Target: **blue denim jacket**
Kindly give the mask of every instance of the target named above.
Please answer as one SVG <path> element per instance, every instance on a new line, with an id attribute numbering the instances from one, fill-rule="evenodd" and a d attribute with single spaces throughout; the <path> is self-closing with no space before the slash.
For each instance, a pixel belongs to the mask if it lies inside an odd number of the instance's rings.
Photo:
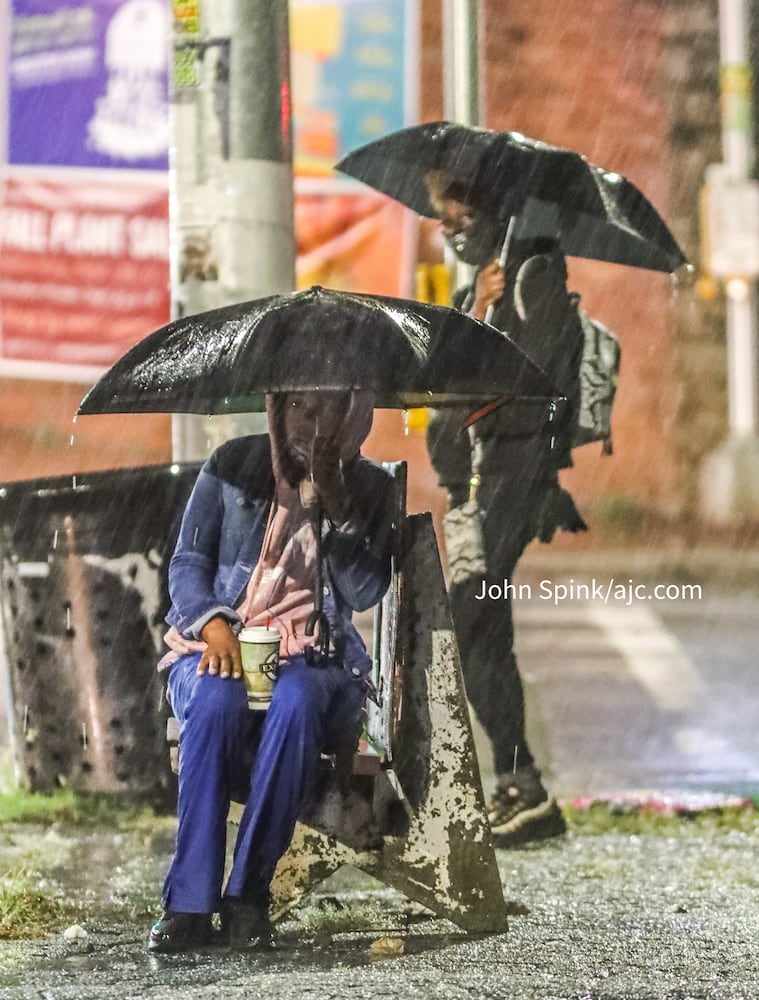
<path id="1" fill-rule="evenodd" d="M 172 602 L 166 621 L 186 637 L 199 638 L 202 628 L 212 617 L 223 616 L 237 629 L 242 624 L 236 611 L 259 558 L 274 490 L 269 435 L 255 435 L 235 439 L 219 447 L 202 467 L 183 515 L 177 544 L 169 566 L 169 589 Z M 324 584 L 323 602 L 335 648 L 347 666 L 369 669 L 364 645 L 351 621 L 352 611 L 369 609 L 381 599 L 389 583 L 393 533 L 392 477 L 384 469 L 361 456 L 344 469 L 346 488 L 352 499 L 351 520 L 339 529 L 329 528 L 323 538 Z"/>

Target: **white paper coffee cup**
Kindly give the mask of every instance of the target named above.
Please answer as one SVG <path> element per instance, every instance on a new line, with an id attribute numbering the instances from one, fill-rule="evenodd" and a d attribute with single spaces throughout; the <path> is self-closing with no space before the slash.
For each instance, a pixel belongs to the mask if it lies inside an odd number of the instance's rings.
<path id="1" fill-rule="evenodd" d="M 244 680 L 250 709 L 260 710 L 268 708 L 271 701 L 274 683 L 278 666 L 281 635 L 277 629 L 260 626 L 243 628 L 239 634 Z"/>

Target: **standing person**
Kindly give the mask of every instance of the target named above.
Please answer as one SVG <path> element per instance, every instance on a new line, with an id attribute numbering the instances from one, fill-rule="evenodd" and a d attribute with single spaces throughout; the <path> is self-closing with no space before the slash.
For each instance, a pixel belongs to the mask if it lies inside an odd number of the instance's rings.
<path id="1" fill-rule="evenodd" d="M 372 424 L 372 401 L 368 393 L 279 393 L 266 398 L 270 434 L 239 438 L 222 445 L 203 466 L 186 508 L 168 576 L 172 603 L 166 640 L 171 649 L 158 666 L 168 669 L 168 698 L 181 727 L 177 843 L 163 891 L 164 916 L 149 931 L 149 952 L 176 952 L 202 946 L 212 941 L 212 914 L 221 913 L 221 940 L 234 946 L 270 939 L 270 884 L 277 863 L 287 848 L 321 751 L 351 750 L 357 741 L 371 661 L 350 616 L 379 602 L 389 582 L 392 541 L 391 476 L 359 453 Z M 253 713 L 248 707 L 237 634 L 241 627 L 272 624 L 282 635 L 279 669 L 269 710 Z M 245 801 L 229 877 L 222 893 L 225 858 L 226 815 L 231 798 Z M 324 609 L 318 632 L 319 655 L 314 656 L 313 621 L 319 607 Z"/>
<path id="2" fill-rule="evenodd" d="M 520 556 L 534 537 L 549 543 L 558 529 L 575 532 L 587 529 L 568 492 L 559 485 L 558 470 L 571 465 L 571 413 L 578 397 L 583 335 L 575 307 L 566 286 L 567 271 L 564 257 L 550 238 L 511 242 L 504 267 L 498 261 L 508 222 L 493 212 L 484 193 L 444 175 L 432 174 L 427 177 L 431 198 L 442 224 L 443 236 L 462 260 L 478 267 L 472 286 L 457 291 L 454 306 L 505 331 L 549 375 L 570 401 L 563 420 L 547 424 L 544 409 L 518 400 L 484 415 L 474 423 L 480 454 L 479 469 L 473 470 L 470 438 L 464 429 L 465 411 L 438 411 L 431 419 L 428 434 L 429 453 L 440 482 L 448 491 L 450 508 L 460 506 L 467 500 L 473 471 L 480 475 L 478 498 L 481 511 L 485 574 L 474 578 L 450 585 L 450 600 L 468 698 L 492 745 L 497 785 L 487 813 L 497 847 L 561 834 L 567 829 L 558 805 L 545 789 L 525 735 L 524 693 L 513 649 L 514 635 L 509 591 L 497 603 L 481 596 L 492 583 L 501 592 L 505 580 L 510 583 Z"/>

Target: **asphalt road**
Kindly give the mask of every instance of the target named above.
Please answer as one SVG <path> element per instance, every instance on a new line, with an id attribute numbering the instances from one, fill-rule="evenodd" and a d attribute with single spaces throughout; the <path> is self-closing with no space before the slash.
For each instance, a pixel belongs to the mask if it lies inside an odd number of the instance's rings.
<path id="1" fill-rule="evenodd" d="M 523 589 L 513 602 L 517 653 L 526 688 L 530 734 L 556 795 L 568 797 L 638 790 L 726 791 L 743 795 L 759 791 L 759 729 L 756 725 L 755 691 L 759 644 L 759 575 L 748 557 L 724 553 L 718 566 L 692 554 L 689 561 L 622 554 L 557 559 L 531 549 L 517 580 Z M 482 751 L 483 770 L 487 772 L 487 753 Z"/>

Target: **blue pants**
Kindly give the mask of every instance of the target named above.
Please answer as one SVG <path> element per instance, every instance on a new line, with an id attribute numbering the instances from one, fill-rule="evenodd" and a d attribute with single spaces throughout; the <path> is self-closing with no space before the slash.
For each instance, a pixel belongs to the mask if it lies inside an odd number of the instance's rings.
<path id="1" fill-rule="evenodd" d="M 173 711 L 181 725 L 177 838 L 175 852 L 163 890 L 163 907 L 176 912 L 213 913 L 220 907 L 226 848 L 226 818 L 230 800 L 247 800 L 235 844 L 233 862 L 224 895 L 249 901 L 265 899 L 276 865 L 286 851 L 322 749 L 327 749 L 359 715 L 366 691 L 363 681 L 352 678 L 341 665 L 307 666 L 302 656 L 291 657 L 280 670 L 269 709 L 265 712 L 250 712 L 242 679 L 196 674 L 199 653 L 181 657 L 170 670 L 169 695 Z M 252 747 L 259 741 L 252 761 Z"/>

